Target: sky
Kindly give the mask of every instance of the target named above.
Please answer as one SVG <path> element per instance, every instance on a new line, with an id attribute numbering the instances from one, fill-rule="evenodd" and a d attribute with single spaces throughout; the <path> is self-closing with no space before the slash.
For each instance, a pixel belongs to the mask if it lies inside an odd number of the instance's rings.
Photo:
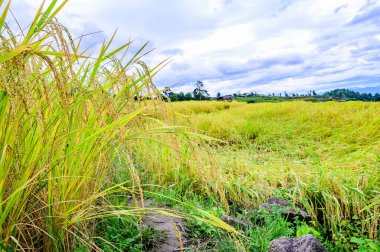
<path id="1" fill-rule="evenodd" d="M 85 46 L 96 48 L 117 29 L 116 44 L 120 45 L 134 39 L 132 50 L 136 50 L 149 40 L 148 49 L 155 49 L 144 58 L 151 67 L 170 57 L 171 63 L 163 68 L 154 81 L 158 87 L 170 87 L 175 91 L 192 91 L 197 80 L 201 80 L 212 95 L 219 91 L 223 94 L 254 92 L 265 94 L 275 92 L 302 93 L 315 89 L 318 93 L 337 88 L 344 88 L 372 92 L 380 92 L 380 0 L 106 0 L 70 0 L 58 16 L 59 20 L 75 35 L 98 32 L 85 38 Z M 21 23 L 30 22 L 41 0 L 12 0 L 11 10 Z"/>

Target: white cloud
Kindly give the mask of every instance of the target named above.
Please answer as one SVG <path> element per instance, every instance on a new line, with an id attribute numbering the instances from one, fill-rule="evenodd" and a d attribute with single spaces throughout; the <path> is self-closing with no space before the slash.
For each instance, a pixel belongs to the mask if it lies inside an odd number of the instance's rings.
<path id="1" fill-rule="evenodd" d="M 264 1 L 256 0 L 249 1 L 239 0 L 116 0 L 72 0 L 60 15 L 61 21 L 78 35 L 84 30 L 88 32 L 101 30 L 108 36 L 118 27 L 119 43 L 128 41 L 130 37 L 136 40 L 136 46 L 140 46 L 149 39 L 156 50 L 146 59 L 149 64 L 154 64 L 168 57 L 172 57 L 173 63 L 164 69 L 156 79 L 157 84 L 161 86 L 175 86 L 179 89 L 187 90 L 191 89 L 196 80 L 202 80 L 213 94 L 218 91 L 229 92 L 243 91 L 278 92 L 288 91 L 293 92 L 313 89 L 322 90 L 343 86 L 369 86 L 380 85 L 379 67 L 380 63 L 380 46 L 379 40 L 380 20 L 376 15 L 380 10 L 380 1 L 352 0 L 268 0 Z M 12 4 L 15 11 L 31 14 L 41 1 L 35 0 L 16 0 Z M 98 40 L 104 34 L 88 38 L 86 45 Z"/>

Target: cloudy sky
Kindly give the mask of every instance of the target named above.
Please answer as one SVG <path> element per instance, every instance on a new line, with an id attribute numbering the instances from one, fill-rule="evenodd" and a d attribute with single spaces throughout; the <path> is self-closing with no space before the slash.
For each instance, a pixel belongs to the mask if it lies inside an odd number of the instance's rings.
<path id="1" fill-rule="evenodd" d="M 109 37 L 118 27 L 117 43 L 121 44 L 133 38 L 135 49 L 150 40 L 150 47 L 155 49 L 145 60 L 152 66 L 169 57 L 174 60 L 161 71 L 155 82 L 159 87 L 170 86 L 175 90 L 187 91 L 192 90 L 196 80 L 202 80 L 212 95 L 219 91 L 225 94 L 239 91 L 243 93 L 252 91 L 260 93 L 279 92 L 304 92 L 308 90 L 323 91 L 336 88 L 350 88 L 365 91 L 380 91 L 380 0 L 71 0 L 59 15 L 59 20 L 75 34 L 101 32 L 87 37 L 85 43 L 89 46 L 101 43 L 105 37 Z M 23 22 L 30 20 L 41 0 L 13 0 L 11 7 L 16 17 Z"/>

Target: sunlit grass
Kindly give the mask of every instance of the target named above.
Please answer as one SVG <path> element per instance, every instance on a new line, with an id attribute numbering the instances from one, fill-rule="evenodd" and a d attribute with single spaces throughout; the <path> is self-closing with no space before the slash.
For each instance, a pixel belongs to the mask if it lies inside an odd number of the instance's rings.
<path id="1" fill-rule="evenodd" d="M 119 156 L 120 151 L 126 148 L 127 141 L 137 136 L 136 127 L 143 122 L 144 115 L 158 108 L 153 105 L 160 102 L 156 89 L 151 83 L 151 79 L 157 72 L 161 64 L 150 70 L 141 60 L 145 46 L 129 59 L 125 56 L 131 42 L 112 49 L 113 37 L 102 45 L 99 55 L 91 56 L 79 51 L 81 40 L 74 41 L 65 28 L 55 21 L 54 17 L 67 1 L 59 5 L 53 0 L 49 6 L 41 6 L 27 32 L 14 34 L 4 21 L 8 10 L 8 4 L 3 10 L 0 21 L 1 39 L 0 58 L 0 241 L 3 249 L 13 247 L 33 250 L 58 251 L 70 250 L 78 243 L 89 243 L 89 247 L 96 248 L 89 238 L 92 232 L 89 224 L 96 218 L 115 214 L 135 215 L 140 209 L 128 209 L 116 212 L 109 206 L 102 203 L 106 195 L 115 191 L 132 190 L 125 187 L 115 186 L 106 189 L 105 184 L 112 179 L 113 161 L 116 158 L 130 160 L 128 151 L 123 151 L 123 156 Z M 144 102 L 144 97 L 158 97 L 148 103 Z"/>
<path id="2" fill-rule="evenodd" d="M 157 142 L 138 143 L 135 147 L 137 158 L 146 172 L 145 176 L 157 183 L 168 184 L 184 193 L 196 193 L 204 195 L 216 195 L 228 207 L 228 202 L 235 202 L 244 207 L 256 207 L 270 196 L 281 195 L 303 205 L 315 220 L 331 229 L 336 239 L 350 241 L 341 232 L 345 225 L 345 221 L 358 218 L 362 221 L 360 227 L 364 233 L 373 239 L 377 238 L 380 213 L 380 183 L 379 178 L 380 162 L 380 104 L 376 103 L 351 102 L 345 103 L 316 103 L 298 102 L 255 104 L 212 102 L 183 102 L 172 104 L 174 111 L 183 116 L 178 116 L 175 125 L 186 125 L 190 128 L 226 141 L 205 143 L 195 141 L 189 142 L 183 137 L 156 136 Z M 142 149 L 150 149 L 149 153 L 142 155 Z"/>

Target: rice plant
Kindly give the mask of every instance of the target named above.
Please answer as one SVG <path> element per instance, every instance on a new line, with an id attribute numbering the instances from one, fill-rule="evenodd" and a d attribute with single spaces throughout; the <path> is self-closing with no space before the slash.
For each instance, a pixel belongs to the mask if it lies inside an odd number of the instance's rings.
<path id="1" fill-rule="evenodd" d="M 86 243 L 96 249 L 90 238 L 92 221 L 99 217 L 115 214 L 112 207 L 102 204 L 104 196 L 115 191 L 128 189 L 117 185 L 107 188 L 103 185 L 112 179 L 113 161 L 120 151 L 126 148 L 126 142 L 135 136 L 137 127 L 151 110 L 157 109 L 160 99 L 152 82 L 152 78 L 165 62 L 159 64 L 151 69 L 140 60 L 145 53 L 145 45 L 131 58 L 126 58 L 130 42 L 116 48 L 112 45 L 115 34 L 109 40 L 104 42 L 97 56 L 88 55 L 80 50 L 81 39 L 74 40 L 69 32 L 55 18 L 67 1 L 60 4 L 54 1 L 47 5 L 41 5 L 26 32 L 13 32 L 5 21 L 9 10 L 10 2 L 0 1 L 3 10 L 0 20 L 1 39 L 0 56 L 0 212 L 0 244 L 3 249 L 20 249 L 54 251 L 71 251 L 76 242 Z M 136 209 L 129 209 L 116 213 L 136 215 Z M 129 159 L 125 154 L 122 158 Z"/>

